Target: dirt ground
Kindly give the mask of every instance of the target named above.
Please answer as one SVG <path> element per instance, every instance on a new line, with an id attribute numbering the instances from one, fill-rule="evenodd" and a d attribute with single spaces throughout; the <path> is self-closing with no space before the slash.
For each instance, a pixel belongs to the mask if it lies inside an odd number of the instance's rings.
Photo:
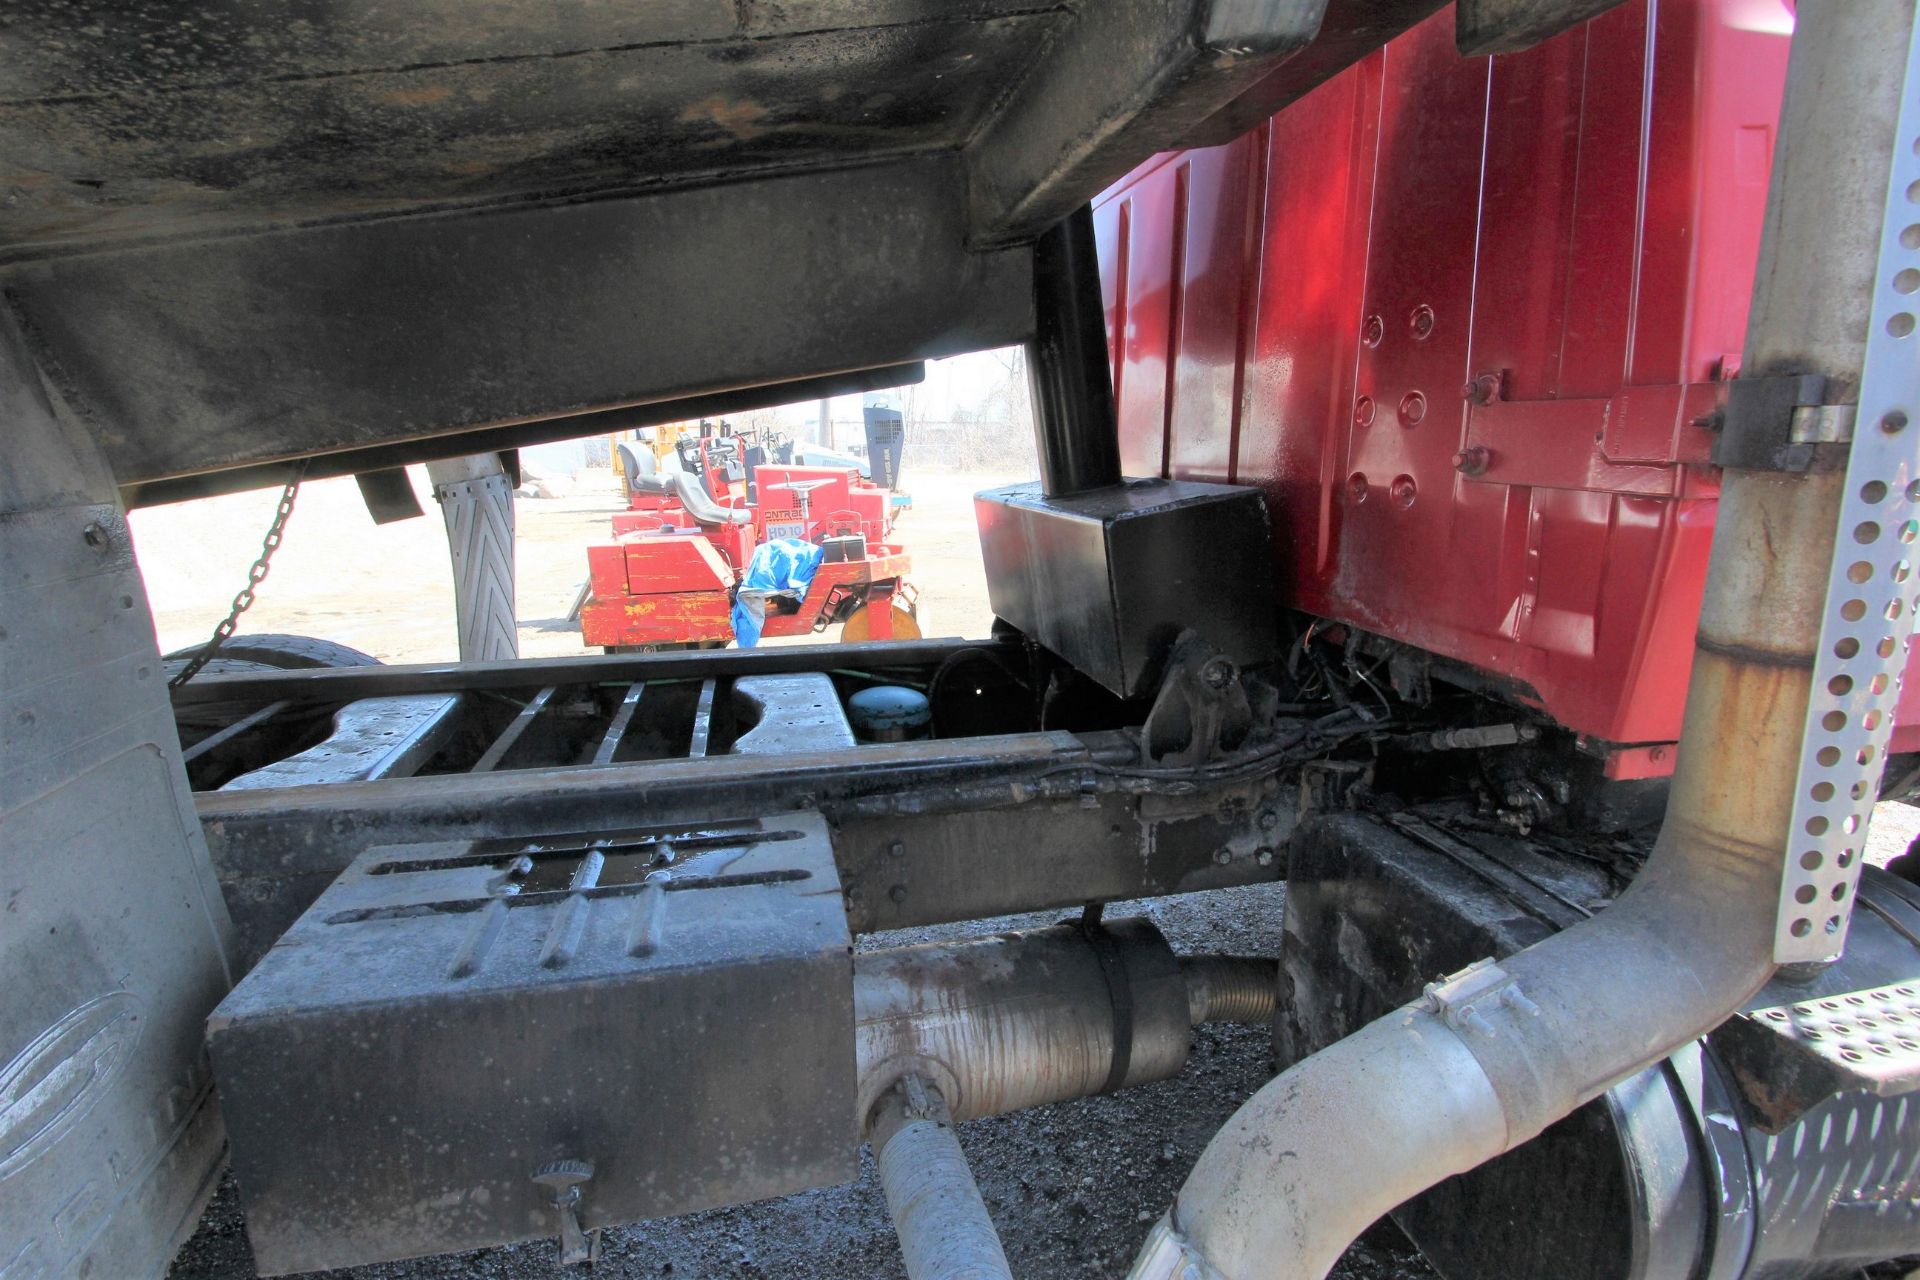
<path id="1" fill-rule="evenodd" d="M 240 631 L 313 634 L 352 645 L 388 662 L 448 661 L 457 658 L 452 582 L 444 531 L 422 468 L 409 470 L 427 516 L 382 526 L 373 524 L 352 479 L 319 480 L 303 486 L 270 573 Z M 131 523 L 163 653 L 204 642 L 245 580 L 275 509 L 278 491 L 261 491 L 133 512 Z M 585 546 L 608 538 L 608 517 L 625 506 L 612 471 L 592 468 L 581 474 L 570 497 L 517 500 L 517 593 L 522 657 L 566 656 L 587 652 L 567 613 L 586 574 Z M 898 519 L 897 532 L 910 548 L 924 635 L 984 635 L 991 624 L 971 502 L 975 491 L 1026 477 L 919 469 L 908 476 L 913 506 Z"/>
<path id="2" fill-rule="evenodd" d="M 964 1124 L 960 1134 L 1018 1276 L 1061 1280 L 1119 1277 L 1211 1133 L 1269 1075 L 1270 1049 L 1265 1029 L 1217 1025 L 1197 1031 L 1188 1067 L 1178 1079 L 1103 1097 Z M 450 660 L 456 656 L 451 583 L 442 531 L 422 474 L 414 472 L 427 518 L 373 526 L 351 481 L 319 481 L 304 487 L 275 565 L 241 630 L 302 632 L 352 644 L 390 662 Z M 904 1275 L 870 1156 L 855 1183 L 779 1200 L 610 1231 L 595 1275 L 620 1280 L 656 1276 L 895 1280 Z M 164 651 L 199 643 L 221 617 L 257 552 L 277 495 L 256 493 L 134 513 L 134 532 Z M 571 497 L 518 501 L 520 637 L 524 656 L 559 656 L 583 652 L 577 628 L 564 617 L 585 574 L 584 545 L 606 535 L 607 517 L 621 505 L 612 473 L 589 471 Z M 899 526 L 913 556 L 922 625 L 927 635 L 982 635 L 990 623 L 971 505 L 972 492 L 1015 477 L 922 470 L 909 478 L 915 504 Z M 1181 950 L 1274 954 L 1284 888 L 1277 886 L 1138 904 Z M 415 1280 L 456 1275 L 518 1280 L 559 1276 L 550 1242 L 336 1272 L 354 1280 Z M 255 1274 L 230 1178 L 174 1266 L 174 1280 L 247 1280 Z M 1355 1246 L 1333 1274 L 1343 1280 L 1423 1280 L 1434 1275 L 1390 1225 L 1381 1225 Z M 1920 830 L 1920 811 L 1883 804 L 1874 824 L 1875 861 L 1885 861 Z M 862 945 L 885 946 L 1053 922 L 1043 915 L 873 937 Z"/>

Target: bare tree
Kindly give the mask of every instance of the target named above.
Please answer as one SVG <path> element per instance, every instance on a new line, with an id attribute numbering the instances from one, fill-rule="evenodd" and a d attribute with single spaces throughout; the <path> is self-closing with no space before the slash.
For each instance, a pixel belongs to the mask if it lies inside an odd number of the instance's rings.
<path id="1" fill-rule="evenodd" d="M 984 423 L 994 422 L 1003 423 L 1030 437 L 1032 426 L 1032 409 L 1024 348 L 1012 347 L 989 353 L 1003 371 L 990 385 L 981 405 L 979 420 Z"/>

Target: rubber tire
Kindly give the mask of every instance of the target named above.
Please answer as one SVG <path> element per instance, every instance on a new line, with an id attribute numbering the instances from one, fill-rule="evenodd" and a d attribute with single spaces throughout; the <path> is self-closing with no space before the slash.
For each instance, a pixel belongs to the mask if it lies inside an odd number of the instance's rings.
<path id="1" fill-rule="evenodd" d="M 344 644 L 312 637 L 283 633 L 235 635 L 225 643 L 199 674 L 218 674 L 382 665 L 377 658 Z M 175 714 L 183 748 L 190 746 L 254 710 L 257 704 L 249 701 L 198 703 L 176 708 Z M 164 655 L 164 671 L 169 682 L 203 647 L 193 646 Z"/>
<path id="2" fill-rule="evenodd" d="M 174 709 L 183 749 L 221 729 L 252 710 L 255 704 L 248 702 L 229 703 L 196 703 Z M 267 672 L 283 669 L 264 662 L 227 657 L 223 654 L 208 661 L 201 674 L 222 674 L 244 672 Z M 164 675 L 169 681 L 185 667 L 196 650 L 190 649 L 166 656 L 163 663 Z"/>
<path id="3" fill-rule="evenodd" d="M 280 633 L 236 635 L 223 644 L 207 671 L 259 668 L 289 670 L 380 665 L 378 658 L 344 644 L 312 637 Z M 164 655 L 170 665 L 177 659 L 191 659 L 203 646 L 193 646 Z M 225 661 L 247 663 L 252 667 L 219 667 Z M 170 666 L 169 675 L 178 668 Z"/>

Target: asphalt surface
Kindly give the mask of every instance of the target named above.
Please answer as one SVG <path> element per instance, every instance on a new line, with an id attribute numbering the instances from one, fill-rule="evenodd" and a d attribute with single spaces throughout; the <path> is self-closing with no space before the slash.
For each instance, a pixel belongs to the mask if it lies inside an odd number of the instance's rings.
<path id="1" fill-rule="evenodd" d="M 959 1135 L 1017 1276 L 1058 1280 L 1123 1277 L 1152 1221 L 1162 1212 L 1207 1140 L 1240 1103 L 1270 1077 L 1271 1047 L 1264 1028 L 1214 1024 L 1196 1031 L 1189 1064 L 1180 1078 L 1116 1094 L 964 1123 Z M 606 1232 L 595 1279 L 649 1277 L 870 1280 L 904 1280 L 904 1273 L 871 1157 L 863 1153 L 860 1178 L 850 1185 Z M 1278 885 L 1109 907 L 1109 919 L 1143 912 L 1154 919 L 1181 953 L 1275 954 L 1284 889 Z M 551 1241 L 331 1272 L 341 1280 L 417 1280 L 452 1276 L 523 1280 L 561 1276 Z M 231 1178 L 227 1179 L 174 1267 L 173 1280 L 246 1280 L 255 1274 Z M 1423 1280 L 1434 1275 L 1389 1224 L 1362 1240 L 1333 1274 L 1343 1280 Z M 865 949 L 1052 924 L 1057 912 L 873 936 L 861 941 Z"/>

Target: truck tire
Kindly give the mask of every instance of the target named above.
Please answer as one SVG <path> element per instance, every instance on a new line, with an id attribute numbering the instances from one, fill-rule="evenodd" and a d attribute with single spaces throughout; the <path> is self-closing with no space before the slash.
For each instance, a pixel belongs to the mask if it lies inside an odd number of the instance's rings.
<path id="1" fill-rule="evenodd" d="M 194 703 L 175 707 L 175 718 L 183 751 L 252 710 L 252 704 L 241 702 Z M 211 659 L 202 670 L 202 674 L 223 674 L 237 672 L 270 671 L 282 669 L 264 662 L 227 657 L 223 654 Z M 195 647 L 167 655 L 163 661 L 165 677 L 170 681 L 186 666 L 199 648 Z"/>
<path id="2" fill-rule="evenodd" d="M 232 636 L 200 672 L 206 674 L 380 665 L 378 658 L 346 645 L 312 637 L 280 633 Z M 251 701 L 194 703 L 174 710 L 183 750 L 256 709 Z M 163 658 L 165 674 L 169 681 L 197 655 L 202 646 L 196 645 L 171 652 Z"/>
<path id="3" fill-rule="evenodd" d="M 207 671 L 248 669 L 239 667 L 220 667 L 221 662 L 236 661 L 264 668 L 290 670 L 329 667 L 355 667 L 380 664 L 378 658 L 338 642 L 293 634 L 264 633 L 234 636 L 222 645 Z M 197 645 L 165 654 L 170 676 L 175 669 L 174 661 L 191 659 L 202 647 Z"/>

